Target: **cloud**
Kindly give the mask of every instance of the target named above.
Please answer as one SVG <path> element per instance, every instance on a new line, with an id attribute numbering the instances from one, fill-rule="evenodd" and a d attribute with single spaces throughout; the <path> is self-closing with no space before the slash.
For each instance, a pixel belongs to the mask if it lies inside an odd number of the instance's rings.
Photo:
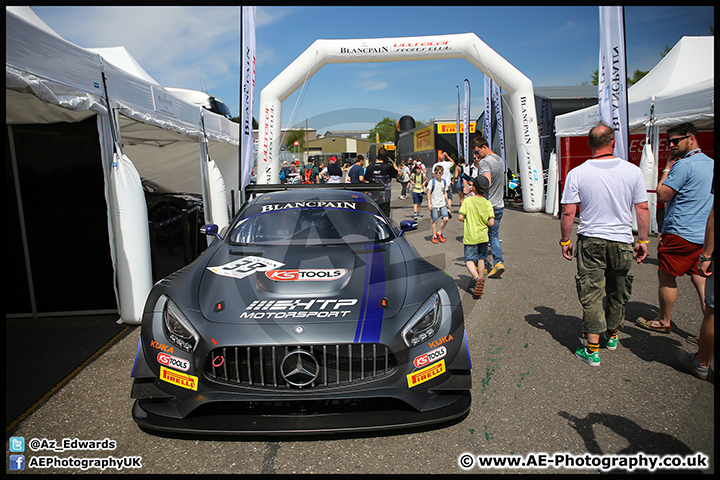
<path id="1" fill-rule="evenodd" d="M 282 22 L 293 14 L 293 8 L 283 7 L 256 7 L 256 29 L 258 29 L 273 25 Z"/>
<path id="2" fill-rule="evenodd" d="M 364 91 L 382 90 L 388 88 L 389 86 L 387 82 L 365 82 L 360 84 L 361 89 Z"/>

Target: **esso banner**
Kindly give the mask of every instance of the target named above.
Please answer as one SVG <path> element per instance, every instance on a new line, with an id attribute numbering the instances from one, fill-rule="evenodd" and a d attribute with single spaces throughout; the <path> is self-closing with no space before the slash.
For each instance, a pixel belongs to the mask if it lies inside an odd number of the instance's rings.
<path id="1" fill-rule="evenodd" d="M 168 366 L 183 371 L 188 371 L 190 367 L 190 361 L 180 358 L 161 352 L 157 356 L 157 361 L 162 365 Z"/>
<path id="2" fill-rule="evenodd" d="M 419 356 L 414 359 L 413 363 L 416 368 L 420 368 L 425 366 L 436 360 L 443 358 L 447 352 L 445 347 L 440 347 L 427 353 Z"/>
<path id="3" fill-rule="evenodd" d="M 265 272 L 267 278 L 276 281 L 330 281 L 339 279 L 345 276 L 349 270 L 346 269 L 299 269 L 295 270 L 272 270 Z"/>

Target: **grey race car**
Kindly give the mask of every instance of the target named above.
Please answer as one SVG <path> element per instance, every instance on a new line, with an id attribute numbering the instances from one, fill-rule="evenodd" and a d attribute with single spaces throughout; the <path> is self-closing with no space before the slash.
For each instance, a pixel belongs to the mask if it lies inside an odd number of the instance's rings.
<path id="1" fill-rule="evenodd" d="M 457 419 L 467 414 L 470 407 L 471 367 L 459 294 L 452 278 L 422 258 L 402 234 L 418 227 L 414 221 L 402 221 L 398 230 L 367 195 L 337 184 L 321 188 L 299 188 L 312 185 L 247 187 L 258 195 L 245 204 L 221 236 L 214 225 L 203 228 L 217 239 L 194 262 L 157 283 L 149 295 L 142 320 L 141 335 L 132 376 L 133 418 L 143 429 L 212 434 L 267 434 L 352 432 L 427 425 Z"/>

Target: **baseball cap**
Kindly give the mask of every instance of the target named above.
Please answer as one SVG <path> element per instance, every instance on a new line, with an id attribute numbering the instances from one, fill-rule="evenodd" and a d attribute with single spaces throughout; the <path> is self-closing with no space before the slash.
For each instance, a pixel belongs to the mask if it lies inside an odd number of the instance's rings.
<path id="1" fill-rule="evenodd" d="M 475 189 L 478 193 L 482 194 L 486 193 L 489 188 L 490 184 L 488 178 L 483 175 L 479 175 L 473 179 L 473 185 Z"/>

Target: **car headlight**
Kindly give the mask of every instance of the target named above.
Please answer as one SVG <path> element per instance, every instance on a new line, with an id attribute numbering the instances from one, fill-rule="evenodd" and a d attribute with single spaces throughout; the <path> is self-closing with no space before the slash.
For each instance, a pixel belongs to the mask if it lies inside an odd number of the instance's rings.
<path id="1" fill-rule="evenodd" d="M 175 345 L 183 350 L 192 353 L 195 349 L 199 340 L 199 335 L 193 327 L 190 322 L 177 305 L 168 297 L 163 309 L 163 318 L 165 327 L 170 341 Z"/>
<path id="2" fill-rule="evenodd" d="M 439 293 L 435 291 L 424 303 L 420 308 L 412 317 L 401 331 L 402 337 L 407 347 L 410 348 L 418 345 L 428 340 L 437 333 L 439 324 L 441 320 L 441 301 Z"/>

